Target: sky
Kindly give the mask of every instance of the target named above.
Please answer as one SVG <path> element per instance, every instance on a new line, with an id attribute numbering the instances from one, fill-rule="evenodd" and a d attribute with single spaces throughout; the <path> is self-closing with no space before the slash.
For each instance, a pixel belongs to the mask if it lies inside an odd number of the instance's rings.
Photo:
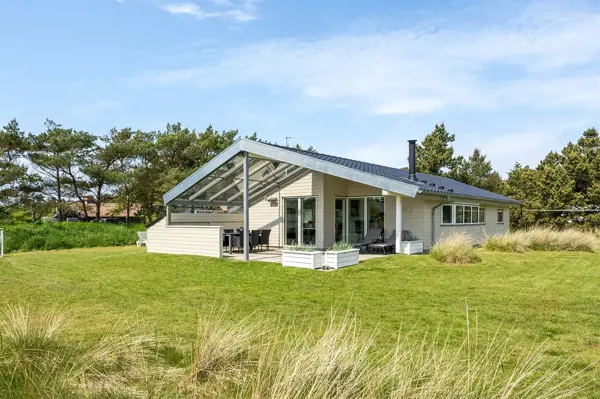
<path id="1" fill-rule="evenodd" d="M 600 1 L 456 0 L 114 0 L 3 0 L 0 4 L 0 124 L 16 118 L 26 132 L 41 132 L 46 117 L 69 127 L 102 135 L 115 126 L 155 131 L 174 121 L 203 131 L 210 123 L 218 130 L 238 129 L 243 136 L 257 132 L 260 138 L 282 144 L 289 140 L 325 153 L 398 167 L 407 165 L 408 139 L 420 140 L 442 121 L 456 137 L 455 151 L 465 156 L 478 146 L 503 175 L 517 162 L 534 166 L 551 150 L 559 150 L 569 141 L 575 141 L 585 129 L 598 125 L 600 102 Z"/>

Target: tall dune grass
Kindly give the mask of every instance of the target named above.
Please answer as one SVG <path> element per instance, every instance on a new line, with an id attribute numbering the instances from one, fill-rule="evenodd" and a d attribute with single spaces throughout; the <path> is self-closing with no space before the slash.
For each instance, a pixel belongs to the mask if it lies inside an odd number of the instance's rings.
<path id="1" fill-rule="evenodd" d="M 124 225 L 97 223 L 46 223 L 37 225 L 27 224 L 13 225 L 4 227 L 5 252 L 65 249 L 76 248 L 134 245 L 137 239 L 137 231 L 146 229 L 143 225 Z"/>
<path id="2" fill-rule="evenodd" d="M 571 251 L 594 252 L 598 249 L 598 239 L 594 233 L 581 231 L 573 229 L 561 230 L 557 230 L 549 228 L 535 228 L 533 229 L 488 237 L 484 244 L 484 248 L 491 251 L 515 252 L 538 251 Z"/>
<path id="3" fill-rule="evenodd" d="M 7 307 L 0 322 L 0 397 L 21 398 L 45 397 L 50 398 L 85 397 L 118 398 L 148 397 L 157 398 L 219 398 L 278 399 L 323 398 L 346 399 L 373 398 L 524 398 L 567 398 L 575 396 L 590 388 L 583 380 L 586 371 L 573 372 L 569 363 L 545 365 L 543 343 L 527 349 L 513 346 L 511 336 L 503 341 L 494 336 L 484 342 L 473 338 L 468 327 L 464 346 L 453 348 L 444 343 L 444 338 L 435 335 L 416 340 L 409 335 L 402 335 L 392 351 L 377 347 L 375 333 L 364 333 L 352 315 L 332 316 L 326 325 L 316 331 L 298 326 L 286 327 L 253 316 L 236 322 L 227 321 L 225 312 L 215 312 L 200 320 L 197 336 L 192 345 L 175 338 L 158 338 L 152 341 L 129 334 L 112 334 L 90 346 L 71 341 L 63 333 L 64 314 L 56 313 L 36 318 L 22 307 Z"/>
<path id="4" fill-rule="evenodd" d="M 477 263 L 481 261 L 481 258 L 474 248 L 470 237 L 463 233 L 459 232 L 442 238 L 435 243 L 430 252 L 432 257 L 440 262 L 450 264 L 466 264 Z"/>

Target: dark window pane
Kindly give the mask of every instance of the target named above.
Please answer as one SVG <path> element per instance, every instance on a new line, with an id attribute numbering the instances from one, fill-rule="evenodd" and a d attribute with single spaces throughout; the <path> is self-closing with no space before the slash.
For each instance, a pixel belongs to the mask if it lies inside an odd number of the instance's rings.
<path id="1" fill-rule="evenodd" d="M 504 221 L 504 210 L 502 209 L 498 209 L 498 223 L 503 223 Z"/>
<path id="2" fill-rule="evenodd" d="M 465 206 L 464 209 L 464 223 L 471 223 L 471 207 L 467 206 Z"/>
<path id="3" fill-rule="evenodd" d="M 451 205 L 444 205 L 442 209 L 443 210 L 442 215 L 442 223 L 446 224 L 450 224 L 453 222 L 452 218 L 452 214 L 453 206 Z"/>
<path id="4" fill-rule="evenodd" d="M 479 208 L 479 223 L 485 223 L 485 208 Z"/>

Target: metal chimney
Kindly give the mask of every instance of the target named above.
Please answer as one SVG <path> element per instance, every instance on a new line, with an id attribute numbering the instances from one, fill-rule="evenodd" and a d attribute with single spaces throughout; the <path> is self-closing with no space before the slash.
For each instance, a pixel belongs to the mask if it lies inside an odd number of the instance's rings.
<path id="1" fill-rule="evenodd" d="M 415 181 L 417 180 L 416 175 L 416 141 L 418 140 L 408 140 L 409 146 L 409 179 Z"/>

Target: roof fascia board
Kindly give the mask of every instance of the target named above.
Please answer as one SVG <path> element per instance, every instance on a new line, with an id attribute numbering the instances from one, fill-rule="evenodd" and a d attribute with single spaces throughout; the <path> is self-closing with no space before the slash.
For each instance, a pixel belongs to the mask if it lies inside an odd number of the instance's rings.
<path id="1" fill-rule="evenodd" d="M 382 177 L 359 171 L 329 162 L 316 159 L 309 156 L 280 148 L 241 138 L 240 142 L 242 150 L 272 159 L 331 175 L 393 192 L 410 197 L 415 197 L 419 191 L 419 187 Z"/>

